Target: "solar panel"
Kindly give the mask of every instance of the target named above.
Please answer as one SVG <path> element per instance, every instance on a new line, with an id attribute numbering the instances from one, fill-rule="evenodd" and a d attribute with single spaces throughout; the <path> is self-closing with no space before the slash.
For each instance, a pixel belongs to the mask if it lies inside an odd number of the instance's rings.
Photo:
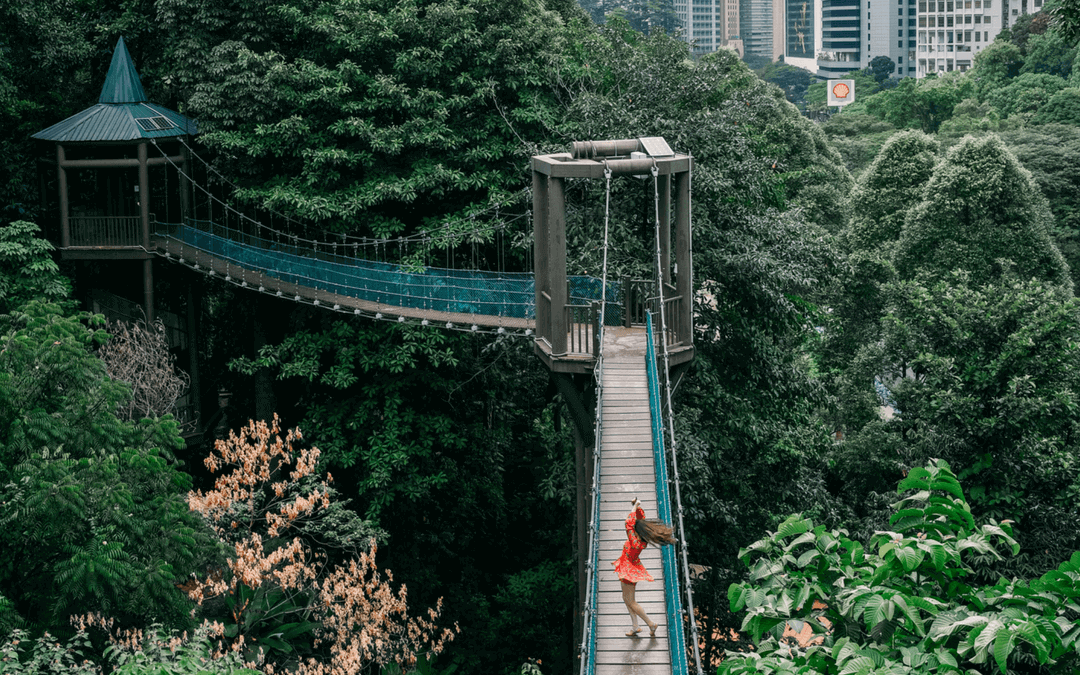
<path id="1" fill-rule="evenodd" d="M 646 153 L 651 157 L 673 157 L 674 153 L 663 137 L 640 137 L 638 139 Z"/>
<path id="2" fill-rule="evenodd" d="M 135 118 L 135 122 L 139 125 L 142 130 L 147 131 L 169 130 L 177 126 L 172 121 L 163 116 L 157 116 L 146 118 Z"/>

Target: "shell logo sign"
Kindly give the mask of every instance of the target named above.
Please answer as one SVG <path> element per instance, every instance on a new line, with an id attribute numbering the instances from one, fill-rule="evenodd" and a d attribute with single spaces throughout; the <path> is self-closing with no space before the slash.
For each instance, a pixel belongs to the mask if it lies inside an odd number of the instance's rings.
<path id="1" fill-rule="evenodd" d="M 854 80 L 848 79 L 844 80 L 828 80 L 827 85 L 828 98 L 827 105 L 832 106 L 843 106 L 854 102 Z"/>

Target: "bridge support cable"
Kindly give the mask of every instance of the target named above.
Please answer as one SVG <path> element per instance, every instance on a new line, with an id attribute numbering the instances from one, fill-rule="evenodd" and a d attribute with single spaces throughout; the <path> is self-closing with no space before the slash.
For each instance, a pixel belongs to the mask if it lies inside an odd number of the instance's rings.
<path id="1" fill-rule="evenodd" d="M 371 318 L 430 325 L 471 332 L 491 332 L 531 335 L 533 331 L 533 274 L 442 269 L 379 262 L 357 256 L 361 246 L 386 249 L 387 245 L 407 246 L 412 239 L 368 240 L 366 244 L 317 241 L 275 231 L 218 198 L 155 145 L 182 178 L 205 198 L 206 205 L 218 202 L 217 212 L 198 215 L 222 215 L 226 223 L 189 218 L 183 223 L 157 223 L 157 231 L 148 250 L 240 286 L 324 308 Z M 525 213 L 513 217 L 508 222 L 529 217 Z"/>
<path id="2" fill-rule="evenodd" d="M 464 216 L 451 219 L 440 226 L 414 235 L 385 239 L 364 237 L 329 231 L 316 225 L 304 222 L 265 206 L 258 207 L 271 217 L 301 228 L 306 232 L 313 230 L 321 231 L 326 238 L 321 240 L 298 237 L 293 233 L 277 230 L 244 214 L 218 197 L 210 193 L 192 178 L 187 177 L 194 187 L 206 193 L 209 200 L 216 201 L 225 208 L 233 210 L 240 217 L 280 236 L 316 245 L 369 248 L 377 251 L 390 245 L 413 244 L 425 244 L 432 248 L 442 248 L 447 240 L 471 242 L 483 234 L 497 235 L 505 230 L 507 225 L 527 214 L 519 214 L 506 222 L 498 222 L 499 210 L 522 199 L 527 201 L 532 189 L 528 187 L 512 192 L 490 197 L 487 205 Z M 242 192 L 243 188 L 235 184 L 185 142 L 182 137 L 176 137 L 189 156 L 204 165 L 208 184 L 213 174 L 215 180 L 235 193 Z M 446 231 L 448 225 L 454 223 L 473 222 L 487 214 L 495 214 L 497 225 L 479 226 L 468 231 L 456 232 L 452 234 L 439 234 L 439 230 Z"/>
<path id="3" fill-rule="evenodd" d="M 671 398 L 670 365 L 665 305 L 661 237 L 661 221 L 658 170 L 655 163 L 651 170 L 654 188 L 656 274 L 658 294 L 658 312 L 660 323 L 659 340 L 663 358 L 663 402 L 666 414 L 667 454 L 671 461 L 672 473 L 670 481 L 674 487 L 675 513 L 676 519 L 671 519 L 670 502 L 666 485 L 661 486 L 661 468 L 665 469 L 662 413 L 658 404 L 654 409 L 654 428 L 659 432 L 660 454 L 657 471 L 658 501 L 660 508 L 667 507 L 668 517 L 664 519 L 675 524 L 682 565 L 681 574 L 675 573 L 669 575 L 665 569 L 665 595 L 669 597 L 668 604 L 669 621 L 678 624 L 680 638 L 682 622 L 677 610 L 679 603 L 677 589 L 680 579 L 684 587 L 686 599 L 686 608 L 697 675 L 703 674 L 700 656 L 699 639 L 695 617 L 685 529 L 677 462 L 673 411 Z M 676 640 L 673 633 L 670 641 L 673 671 L 681 665 L 683 673 L 688 671 L 684 639 Z M 651 316 L 646 326 L 649 337 L 648 354 L 655 354 L 651 326 Z M 659 386 L 659 373 L 655 363 L 650 378 L 650 395 L 654 380 Z M 664 556 L 665 568 L 669 563 L 675 568 L 674 552 Z M 683 302 L 690 302 L 691 298 L 684 298 Z M 675 631 L 673 624 L 668 630 Z"/>
<path id="4" fill-rule="evenodd" d="M 586 598 L 584 610 L 583 633 L 580 671 L 581 675 L 594 675 L 596 664 L 596 651 L 600 513 L 600 446 L 603 433 L 603 371 L 604 357 L 603 353 L 607 292 L 602 292 L 599 302 L 598 341 L 599 346 L 593 371 L 596 382 L 595 424 L 593 454 L 593 479 L 590 491 L 591 501 L 591 513 L 589 535 L 588 562 L 586 566 Z M 605 203 L 601 289 L 607 289 L 608 240 L 610 213 L 611 179 L 612 173 L 605 163 L 604 175 L 605 181 Z"/>

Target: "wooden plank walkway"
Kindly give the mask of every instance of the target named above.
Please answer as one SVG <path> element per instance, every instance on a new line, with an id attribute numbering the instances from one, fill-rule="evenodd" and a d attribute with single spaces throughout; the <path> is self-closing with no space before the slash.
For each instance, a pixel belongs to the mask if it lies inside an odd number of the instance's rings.
<path id="1" fill-rule="evenodd" d="M 657 511 L 654 462 L 651 439 L 651 425 L 645 363 L 646 336 L 644 329 L 609 328 L 605 332 L 603 384 L 603 427 L 600 463 L 600 538 L 596 675 L 670 675 L 671 669 L 664 592 L 664 580 L 659 548 L 649 546 L 643 552 L 640 559 L 656 580 L 637 584 L 636 598 L 652 621 L 660 625 L 655 638 L 650 638 L 647 626 L 640 622 L 643 637 L 631 638 L 624 636 L 632 624 L 621 595 L 621 584 L 611 565 L 620 555 L 626 536 L 624 522 L 634 497 L 639 498 L 648 517 L 656 517 Z"/>

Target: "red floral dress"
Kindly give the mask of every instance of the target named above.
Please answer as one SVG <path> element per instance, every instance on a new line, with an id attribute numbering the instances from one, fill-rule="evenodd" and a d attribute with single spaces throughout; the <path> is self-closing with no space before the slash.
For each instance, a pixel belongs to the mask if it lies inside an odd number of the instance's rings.
<path id="1" fill-rule="evenodd" d="M 615 564 L 615 572 L 622 581 L 628 583 L 636 583 L 640 581 L 654 581 L 654 579 L 639 560 L 639 554 L 646 548 L 647 543 L 639 538 L 634 529 L 636 522 L 639 518 L 645 518 L 645 514 L 642 508 L 638 507 L 635 511 L 631 511 L 625 522 L 628 541 L 624 544 L 621 555 Z"/>

